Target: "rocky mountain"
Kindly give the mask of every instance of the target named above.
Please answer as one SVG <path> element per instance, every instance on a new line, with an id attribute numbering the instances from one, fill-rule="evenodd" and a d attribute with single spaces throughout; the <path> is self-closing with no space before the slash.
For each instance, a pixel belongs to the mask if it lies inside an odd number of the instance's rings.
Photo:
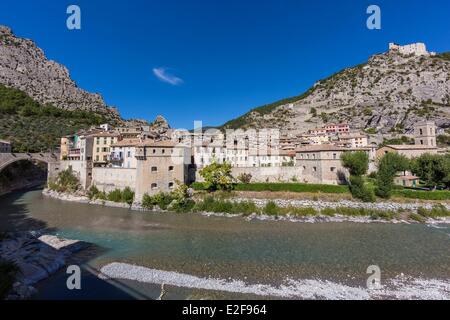
<path id="1" fill-rule="evenodd" d="M 47 59 L 44 53 L 32 40 L 16 37 L 11 30 L 11 29 L 5 26 L 0 26 L 0 84 L 23 91 L 32 98 L 42 104 L 50 104 L 56 107 L 70 111 L 77 110 L 81 110 L 93 112 L 104 115 L 108 118 L 120 121 L 121 119 L 116 109 L 106 105 L 101 95 L 90 93 L 77 87 L 76 83 L 70 78 L 68 69 L 64 66 L 53 61 Z"/>
<path id="2" fill-rule="evenodd" d="M 159 115 L 158 115 L 154 121 L 150 124 L 150 131 L 155 133 L 159 136 L 166 136 L 171 128 L 169 124 L 165 118 L 163 116 Z"/>
<path id="3" fill-rule="evenodd" d="M 90 93 L 77 87 L 76 83 L 72 80 L 66 67 L 53 61 L 48 60 L 42 50 L 31 40 L 16 37 L 9 27 L 0 26 L 0 138 L 12 141 L 14 152 L 37 152 L 58 149 L 60 137 L 71 133 L 107 122 L 114 126 L 142 126 L 147 128 L 151 136 L 158 138 L 165 139 L 169 137 L 170 127 L 167 121 L 160 115 L 151 123 L 145 120 L 137 119 L 123 120 L 117 110 L 106 105 L 101 95 Z"/>
<path id="4" fill-rule="evenodd" d="M 390 133 L 410 133 L 415 122 L 425 119 L 434 120 L 440 128 L 450 128 L 450 53 L 438 54 L 407 54 L 395 49 L 388 52 L 372 56 L 366 63 L 340 71 L 326 79 L 319 81 L 304 94 L 254 109 L 246 114 L 223 125 L 224 128 L 278 128 L 289 131 L 302 131 L 331 122 L 348 122 L 354 129 L 364 129 L 368 132 L 385 134 Z"/>

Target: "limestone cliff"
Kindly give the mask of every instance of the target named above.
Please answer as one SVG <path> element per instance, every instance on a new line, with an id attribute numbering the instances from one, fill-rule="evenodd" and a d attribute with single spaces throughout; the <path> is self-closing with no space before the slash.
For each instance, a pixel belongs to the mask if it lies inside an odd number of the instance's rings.
<path id="1" fill-rule="evenodd" d="M 449 53 L 434 55 L 407 55 L 394 51 L 372 56 L 367 63 L 346 69 L 318 82 L 303 95 L 287 99 L 268 105 L 254 109 L 244 115 L 225 124 L 224 128 L 250 128 L 275 127 L 287 130 L 304 130 L 321 125 L 328 122 L 348 122 L 353 128 L 366 129 L 383 134 L 390 132 L 410 133 L 413 124 L 420 120 L 426 119 L 435 120 L 439 128 L 450 128 L 450 57 Z"/>
<path id="2" fill-rule="evenodd" d="M 77 87 L 76 83 L 71 79 L 67 68 L 59 63 L 47 59 L 44 53 L 32 40 L 16 37 L 9 27 L 0 26 L 0 83 L 12 88 L 18 89 L 26 93 L 35 100 L 42 104 L 51 104 L 56 107 L 68 110 L 81 110 L 90 111 L 108 116 L 110 118 L 120 120 L 120 116 L 115 108 L 108 107 L 105 103 L 101 95 L 90 93 Z"/>

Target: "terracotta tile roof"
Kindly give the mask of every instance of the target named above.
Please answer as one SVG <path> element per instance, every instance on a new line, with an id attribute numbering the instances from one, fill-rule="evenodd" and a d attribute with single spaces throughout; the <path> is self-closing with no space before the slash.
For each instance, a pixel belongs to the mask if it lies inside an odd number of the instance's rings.
<path id="1" fill-rule="evenodd" d="M 141 142 L 140 139 L 124 139 L 116 143 L 111 145 L 111 147 L 117 147 L 132 146 L 136 146 Z"/>
<path id="2" fill-rule="evenodd" d="M 108 132 L 98 132 L 100 133 L 97 133 L 89 134 L 94 137 L 118 137 L 119 135 L 118 133 Z"/>
<path id="3" fill-rule="evenodd" d="M 180 143 L 169 140 L 159 141 L 147 140 L 137 144 L 137 146 L 142 147 L 169 147 L 167 148 L 176 147 L 189 147 L 188 145 L 184 145 Z"/>
<path id="4" fill-rule="evenodd" d="M 313 145 L 303 146 L 297 149 L 296 151 L 297 153 L 310 152 L 331 151 L 368 151 L 371 149 L 369 148 L 347 148 L 339 146 L 337 146 L 333 144 L 320 144 L 318 145 Z"/>

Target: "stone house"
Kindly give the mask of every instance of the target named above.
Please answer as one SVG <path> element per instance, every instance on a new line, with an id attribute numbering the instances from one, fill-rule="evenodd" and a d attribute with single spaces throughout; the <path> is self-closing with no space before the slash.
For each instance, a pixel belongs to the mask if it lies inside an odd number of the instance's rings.
<path id="1" fill-rule="evenodd" d="M 141 142 L 140 139 L 124 139 L 116 143 L 111 145 L 111 152 L 108 158 L 109 163 L 112 167 L 121 168 L 137 168 L 136 151 L 136 146 Z"/>
<path id="2" fill-rule="evenodd" d="M 93 155 L 93 166 L 106 166 L 108 162 L 108 158 L 111 152 L 111 146 L 119 141 L 119 134 L 112 132 L 99 132 L 101 133 L 96 133 L 92 135 L 94 140 Z"/>
<path id="3" fill-rule="evenodd" d="M 426 122 L 421 122 L 415 125 L 414 127 L 415 145 L 421 145 L 435 147 L 437 146 L 436 137 L 437 131 L 435 123 L 431 121 L 424 121 Z"/>
<path id="4" fill-rule="evenodd" d="M 187 183 L 189 176 L 189 167 L 192 163 L 191 154 L 191 146 L 181 144 L 171 141 L 160 141 L 156 142 L 148 141 L 144 141 L 136 146 L 136 157 L 137 159 L 135 197 L 136 201 L 140 201 L 145 193 L 150 195 L 162 192 L 171 192 L 176 186 L 178 180 L 181 183 Z"/>
<path id="5" fill-rule="evenodd" d="M 367 147 L 368 145 L 368 136 L 360 133 L 343 133 L 337 135 L 338 141 L 335 143 L 341 146 L 354 148 Z"/>
<path id="6" fill-rule="evenodd" d="M 418 186 L 419 184 L 420 178 L 416 176 L 408 174 L 406 175 L 399 175 L 394 178 L 394 184 L 405 187 L 409 187 L 414 188 Z"/>
<path id="7" fill-rule="evenodd" d="M 407 158 L 410 159 L 418 157 L 425 153 L 436 154 L 438 153 L 438 148 L 430 146 L 422 145 L 387 145 L 375 151 L 377 158 L 380 158 L 387 153 L 392 152 L 397 153 L 403 155 Z"/>
<path id="8" fill-rule="evenodd" d="M 329 144 L 327 145 L 314 145 L 302 147 L 296 150 L 296 166 L 301 168 L 301 172 L 302 182 L 308 183 L 325 184 L 342 184 L 346 182 L 347 170 L 342 165 L 341 160 L 341 156 L 344 152 L 359 151 L 363 151 L 368 153 L 371 160 L 372 158 L 370 148 L 346 148 Z"/>

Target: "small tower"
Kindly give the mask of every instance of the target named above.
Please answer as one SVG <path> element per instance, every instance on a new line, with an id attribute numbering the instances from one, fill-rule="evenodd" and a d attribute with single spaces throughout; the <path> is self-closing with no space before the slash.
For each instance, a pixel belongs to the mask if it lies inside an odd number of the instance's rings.
<path id="1" fill-rule="evenodd" d="M 434 122 L 430 121 L 425 121 L 427 122 L 420 122 L 415 125 L 414 128 L 415 144 L 418 145 L 422 145 L 427 146 L 436 147 L 436 126 Z"/>

